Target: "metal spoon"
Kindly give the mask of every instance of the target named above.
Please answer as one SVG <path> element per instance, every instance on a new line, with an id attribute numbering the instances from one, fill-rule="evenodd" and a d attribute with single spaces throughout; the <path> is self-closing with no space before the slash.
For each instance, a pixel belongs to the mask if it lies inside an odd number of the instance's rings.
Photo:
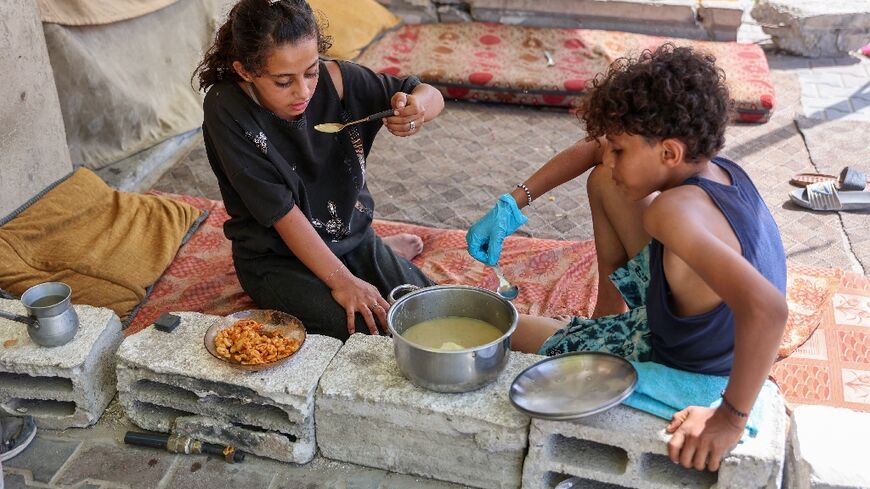
<path id="1" fill-rule="evenodd" d="M 349 126 L 357 124 L 387 117 L 394 115 L 394 109 L 389 109 L 352 122 L 344 123 L 322 123 L 314 126 L 315 130 L 326 133 L 336 133 Z"/>
<path id="2" fill-rule="evenodd" d="M 509 301 L 515 299 L 518 295 L 518 286 L 514 285 L 507 281 L 497 264 L 492 267 L 494 270 L 499 280 L 499 284 L 497 292 L 500 296 Z"/>

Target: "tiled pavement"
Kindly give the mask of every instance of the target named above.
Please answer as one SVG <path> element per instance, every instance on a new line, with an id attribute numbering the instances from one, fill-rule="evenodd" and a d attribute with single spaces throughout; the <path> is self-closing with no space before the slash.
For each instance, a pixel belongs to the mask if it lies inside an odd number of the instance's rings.
<path id="1" fill-rule="evenodd" d="M 779 224 L 789 259 L 810 265 L 844 268 L 864 272 L 870 267 L 870 228 L 867 224 L 868 213 L 820 213 L 804 211 L 788 202 L 789 177 L 796 172 L 818 170 L 832 174 L 848 163 L 870 171 L 866 139 L 870 129 L 861 95 L 868 92 L 869 72 L 863 84 L 843 77 L 846 70 L 867 69 L 867 60 L 857 63 L 844 60 L 811 61 L 771 53 L 770 60 L 778 103 L 771 121 L 762 125 L 735 125 L 728 128 L 725 154 L 738 162 L 751 174 Z M 563 111 L 450 102 L 442 116 L 427 125 L 423 133 L 411 138 L 395 138 L 384 132 L 376 141 L 369 160 L 369 182 L 377 204 L 376 217 L 439 227 L 464 228 L 485 212 L 500 194 L 509 190 L 553 155 L 582 136 L 575 118 Z M 132 427 L 114 402 L 95 427 L 58 432 L 42 431 L 30 449 L 4 465 L 6 489 L 32 487 L 119 488 L 216 488 L 220 487 L 281 488 L 342 488 L 457 487 L 449 485 L 321 459 L 301 467 L 250 457 L 243 464 L 231 465 L 200 455 L 174 455 L 156 450 L 121 447 L 124 432 Z M 582 178 L 563 186 L 535 203 L 521 234 L 560 239 L 590 239 L 593 233 Z M 160 190 L 217 199 L 221 197 L 201 146 L 168 171 L 153 188 Z M 828 73 L 838 74 L 849 90 L 829 90 L 833 79 Z M 802 97 L 801 88 L 815 85 L 812 97 Z M 846 116 L 827 110 L 849 107 Z M 802 99 L 814 105 L 801 108 Z M 861 91 L 848 91 L 860 85 Z"/>

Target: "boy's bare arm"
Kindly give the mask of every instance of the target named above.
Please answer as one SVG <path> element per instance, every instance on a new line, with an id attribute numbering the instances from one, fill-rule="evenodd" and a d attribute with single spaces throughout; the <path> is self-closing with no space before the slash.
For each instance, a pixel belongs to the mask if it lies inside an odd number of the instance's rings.
<path id="1" fill-rule="evenodd" d="M 584 139 L 575 143 L 559 153 L 546 163 L 524 182 L 535 199 L 556 187 L 584 173 L 601 162 L 602 158 L 602 149 L 607 141 L 588 141 Z M 522 208 L 528 204 L 528 200 L 524 190 L 516 187 L 511 193 L 517 203 L 518 207 Z"/>
<path id="2" fill-rule="evenodd" d="M 745 414 L 750 411 L 775 358 L 787 318 L 787 303 L 779 290 L 775 287 L 721 237 L 712 222 L 721 214 L 712 201 L 696 189 L 689 187 L 681 187 L 662 193 L 645 212 L 644 225 L 648 233 L 663 244 L 665 248 L 685 262 L 731 309 L 735 322 L 735 348 L 733 364 L 726 395 L 728 402 Z M 717 411 L 717 417 L 730 422 L 735 428 L 735 445 L 747 420 L 741 419 L 723 407 Z"/>

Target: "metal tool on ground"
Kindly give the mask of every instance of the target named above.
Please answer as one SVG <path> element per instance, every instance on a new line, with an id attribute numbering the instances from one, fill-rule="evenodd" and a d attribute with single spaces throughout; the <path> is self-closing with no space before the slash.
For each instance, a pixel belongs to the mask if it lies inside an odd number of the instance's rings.
<path id="1" fill-rule="evenodd" d="M 361 123 L 380 119 L 394 115 L 394 109 L 389 109 L 369 116 L 364 118 L 346 123 L 322 123 L 314 126 L 315 130 L 326 133 L 337 133 L 349 126 Z"/>
<path id="2" fill-rule="evenodd" d="M 162 448 L 172 453 L 196 454 L 200 453 L 214 455 L 224 458 L 227 463 L 243 462 L 246 453 L 236 450 L 231 446 L 224 446 L 217 444 L 205 443 L 187 436 L 172 434 L 144 433 L 128 431 L 123 440 L 127 444 L 157 448 Z"/>
<path id="3" fill-rule="evenodd" d="M 497 291 L 498 294 L 505 299 L 512 300 L 518 296 L 518 286 L 512 284 L 505 278 L 498 265 L 497 264 L 492 267 L 494 270 L 499 280 L 499 285 Z"/>

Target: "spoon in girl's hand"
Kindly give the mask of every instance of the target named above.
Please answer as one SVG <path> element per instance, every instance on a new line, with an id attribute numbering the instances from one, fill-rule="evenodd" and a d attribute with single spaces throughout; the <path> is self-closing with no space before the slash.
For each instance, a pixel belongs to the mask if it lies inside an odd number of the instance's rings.
<path id="1" fill-rule="evenodd" d="M 352 122 L 344 123 L 322 123 L 314 126 L 315 130 L 326 133 L 335 133 L 339 132 L 345 128 L 352 125 L 384 118 L 387 117 L 393 116 L 395 113 L 394 109 L 389 109 Z"/>

